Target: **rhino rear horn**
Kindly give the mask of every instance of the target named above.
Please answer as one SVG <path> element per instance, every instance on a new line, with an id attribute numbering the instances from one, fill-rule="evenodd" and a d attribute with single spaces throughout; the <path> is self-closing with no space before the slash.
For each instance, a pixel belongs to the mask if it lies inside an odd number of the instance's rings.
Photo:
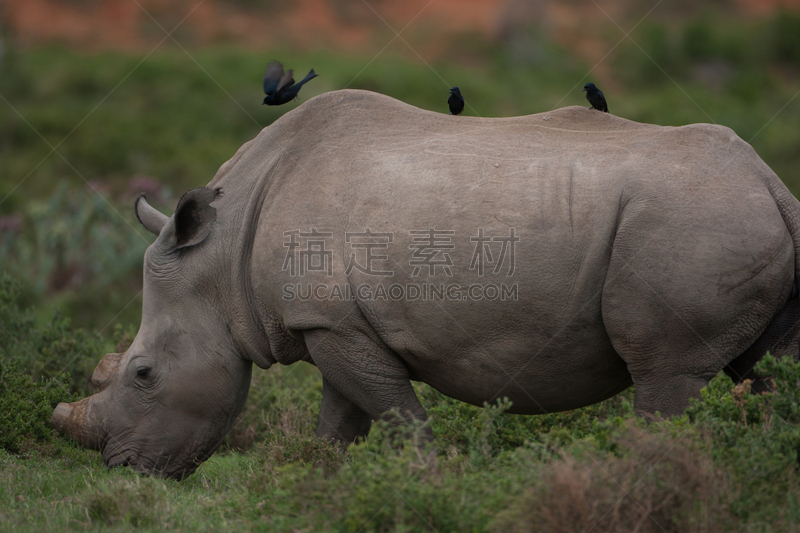
<path id="1" fill-rule="evenodd" d="M 152 207 L 146 200 L 146 194 L 141 194 L 137 199 L 134 207 L 137 218 L 144 227 L 153 234 L 158 235 L 169 220 L 169 217 Z"/>
<path id="2" fill-rule="evenodd" d="M 110 353 L 105 355 L 97 366 L 92 376 L 91 381 L 94 386 L 100 391 L 101 391 L 108 387 L 115 378 L 118 372 L 121 359 L 124 354 L 122 353 Z"/>

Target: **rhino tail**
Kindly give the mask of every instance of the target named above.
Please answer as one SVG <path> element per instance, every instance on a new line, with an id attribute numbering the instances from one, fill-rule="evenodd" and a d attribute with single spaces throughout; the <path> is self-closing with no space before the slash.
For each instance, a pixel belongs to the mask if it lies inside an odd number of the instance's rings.
<path id="1" fill-rule="evenodd" d="M 772 184 L 769 188 L 791 237 L 794 245 L 795 272 L 793 288 L 790 300 L 796 300 L 800 292 L 800 203 L 791 193 L 781 181 L 776 176 L 775 180 L 777 183 Z M 794 355 L 796 359 L 800 356 L 800 352 Z"/>
<path id="2" fill-rule="evenodd" d="M 797 279 L 800 275 L 800 203 L 777 177 L 769 188 L 792 239 L 795 253 L 794 280 L 790 297 L 752 346 L 725 367 L 726 374 L 738 384 L 747 379 L 752 380 L 751 391 L 756 392 L 764 392 L 771 389 L 771 379 L 767 376 L 758 375 L 753 368 L 763 357 L 768 352 L 779 358 L 790 356 L 796 361 L 800 360 L 800 284 Z"/>
<path id="3" fill-rule="evenodd" d="M 800 203 L 789 191 L 782 182 L 778 181 L 778 183 L 770 187 L 770 192 L 775 200 L 780 213 L 790 233 L 794 244 L 795 254 L 795 281 L 796 285 L 800 271 Z"/>

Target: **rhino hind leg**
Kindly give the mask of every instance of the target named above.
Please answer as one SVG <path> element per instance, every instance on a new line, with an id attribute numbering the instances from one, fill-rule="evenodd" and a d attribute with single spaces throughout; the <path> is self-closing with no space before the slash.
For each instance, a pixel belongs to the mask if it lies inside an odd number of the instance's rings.
<path id="1" fill-rule="evenodd" d="M 768 352 L 778 358 L 791 357 L 797 362 L 800 358 L 799 346 L 800 336 L 800 297 L 795 286 L 791 297 L 752 346 L 751 346 L 724 368 L 725 372 L 737 385 L 747 379 L 752 380 L 751 391 L 757 393 L 768 392 L 771 388 L 769 376 L 758 375 L 753 368 L 764 356 Z"/>
<path id="2" fill-rule="evenodd" d="M 629 301 L 628 305 L 604 309 L 604 320 L 614 348 L 626 364 L 635 387 L 634 409 L 640 416 L 651 418 L 658 414 L 663 417 L 680 416 L 689 405 L 690 398 L 699 398 L 701 389 L 707 386 L 709 381 L 741 353 L 741 346 L 752 344 L 757 337 L 759 331 L 731 326 L 738 319 L 732 312 L 722 306 L 696 307 L 682 312 L 661 297 L 665 292 L 656 289 L 643 287 L 641 293 L 649 297 Z M 762 309 L 750 308 L 738 317 L 744 324 L 765 323 L 769 318 Z M 609 307 L 615 298 L 610 298 L 602 304 Z M 741 339 L 747 333 L 750 339 Z"/>
<path id="3" fill-rule="evenodd" d="M 690 398 L 699 398 L 701 389 L 716 375 L 742 354 L 743 348 L 753 344 L 764 332 L 757 324 L 769 324 L 776 311 L 767 302 L 780 300 L 781 284 L 757 283 L 766 302 L 751 299 L 747 306 L 739 305 L 733 298 L 704 299 L 701 291 L 691 284 L 683 285 L 670 282 L 670 278 L 651 273 L 650 277 L 639 275 L 647 269 L 639 264 L 624 267 L 615 272 L 604 288 L 602 305 L 604 323 L 615 350 L 625 362 L 635 387 L 634 407 L 636 412 L 647 419 L 658 413 L 663 417 L 681 415 L 688 406 Z M 675 275 L 676 279 L 691 279 L 683 275 Z"/>
<path id="4" fill-rule="evenodd" d="M 699 398 L 701 389 L 707 386 L 713 374 L 709 375 L 697 375 L 686 374 L 682 375 L 662 376 L 651 376 L 634 378 L 635 388 L 634 409 L 637 414 L 648 420 L 653 420 L 659 417 L 669 417 L 681 415 L 689 405 L 689 398 Z"/>
<path id="5" fill-rule="evenodd" d="M 387 415 L 391 411 L 399 412 L 406 421 L 427 421 L 427 415 L 414 390 L 405 364 L 395 353 L 378 340 L 374 340 L 360 331 L 350 330 L 342 332 L 323 329 L 316 329 L 304 332 L 305 343 L 312 360 L 323 376 L 323 399 L 316 436 L 349 442 L 367 435 L 371 422 Z M 424 426 L 421 439 L 431 441 L 433 436 L 429 426 Z"/>

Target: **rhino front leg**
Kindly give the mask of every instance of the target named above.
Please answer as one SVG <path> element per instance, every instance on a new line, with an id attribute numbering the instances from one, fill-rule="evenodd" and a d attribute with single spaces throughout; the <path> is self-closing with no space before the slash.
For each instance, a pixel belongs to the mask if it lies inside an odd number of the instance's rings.
<path id="1" fill-rule="evenodd" d="M 369 414 L 337 391 L 328 380 L 323 377 L 323 396 L 316 433 L 317 437 L 340 441 L 348 444 L 360 437 L 366 437 L 370 430 L 372 418 Z"/>
<path id="2" fill-rule="evenodd" d="M 318 329 L 304 332 L 305 343 L 312 360 L 323 375 L 323 399 L 317 432 L 318 436 L 351 442 L 359 436 L 366 436 L 371 421 L 379 418 L 389 411 L 395 409 L 407 420 L 427 420 L 427 414 L 418 399 L 409 379 L 408 371 L 403 361 L 379 340 L 373 340 L 361 331 L 336 331 Z M 432 440 L 432 431 L 427 426 L 422 437 L 427 440 Z"/>

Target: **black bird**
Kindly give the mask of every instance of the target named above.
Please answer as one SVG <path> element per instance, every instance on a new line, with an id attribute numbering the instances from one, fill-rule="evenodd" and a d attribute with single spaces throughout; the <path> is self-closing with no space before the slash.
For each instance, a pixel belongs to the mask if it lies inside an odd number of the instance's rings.
<path id="1" fill-rule="evenodd" d="M 450 90 L 450 95 L 448 99 L 449 110 L 451 115 L 459 115 L 463 111 L 464 107 L 464 99 L 460 92 L 459 87 L 452 87 Z"/>
<path id="2" fill-rule="evenodd" d="M 599 110 L 604 112 L 608 112 L 607 104 L 603 94 L 593 83 L 587 83 L 584 87 L 583 91 L 587 92 L 586 97 L 593 109 Z"/>
<path id="3" fill-rule="evenodd" d="M 284 71 L 283 66 L 279 61 L 271 61 L 267 67 L 263 79 L 263 86 L 266 96 L 261 104 L 272 105 L 280 105 L 288 102 L 296 98 L 301 87 L 307 82 L 317 76 L 312 68 L 309 73 L 304 79 L 295 84 L 293 77 L 293 70 Z"/>

